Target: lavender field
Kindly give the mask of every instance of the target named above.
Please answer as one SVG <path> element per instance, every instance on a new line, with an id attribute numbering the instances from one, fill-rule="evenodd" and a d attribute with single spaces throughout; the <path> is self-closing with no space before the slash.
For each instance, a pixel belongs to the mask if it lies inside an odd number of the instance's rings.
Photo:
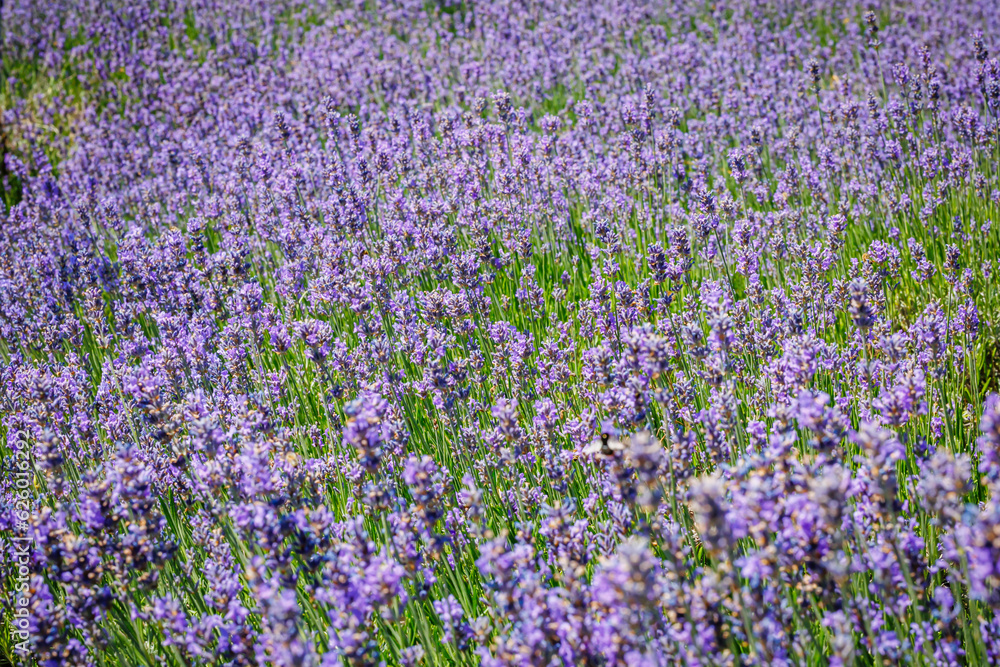
<path id="1" fill-rule="evenodd" d="M 995 0 L 799 0 L 417 1 L 330 4 L 317 0 L 4 0 L 0 5 L 0 456 L 0 665 L 519 666 L 1000 665 L 1000 11 Z"/>

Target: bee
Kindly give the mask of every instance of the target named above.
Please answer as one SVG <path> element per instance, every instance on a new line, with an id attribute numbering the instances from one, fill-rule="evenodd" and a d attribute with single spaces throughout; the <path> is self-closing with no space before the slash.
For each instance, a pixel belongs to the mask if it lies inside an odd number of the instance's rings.
<path id="1" fill-rule="evenodd" d="M 618 452 L 624 451 L 627 447 L 628 441 L 628 436 L 621 433 L 610 420 L 603 420 L 598 436 L 583 450 L 584 454 L 601 458 L 611 457 L 616 456 Z"/>

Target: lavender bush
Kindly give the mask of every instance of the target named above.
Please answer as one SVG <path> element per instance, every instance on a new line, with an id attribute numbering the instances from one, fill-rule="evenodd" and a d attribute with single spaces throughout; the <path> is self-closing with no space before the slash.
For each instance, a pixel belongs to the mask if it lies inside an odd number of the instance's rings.
<path id="1" fill-rule="evenodd" d="M 1000 664 L 1000 265 L 1000 13 L 993 2 L 762 1 L 359 2 L 335 7 L 315 0 L 7 0 L 2 5 L 0 273 L 0 443 L 1 663 L 52 665 L 977 665 Z"/>

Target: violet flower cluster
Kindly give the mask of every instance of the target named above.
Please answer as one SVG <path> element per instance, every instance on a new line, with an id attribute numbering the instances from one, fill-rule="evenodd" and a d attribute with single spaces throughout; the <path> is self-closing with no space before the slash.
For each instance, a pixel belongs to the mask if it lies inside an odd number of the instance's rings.
<path id="1" fill-rule="evenodd" d="M 0 6 L 0 196 L 0 594 L 0 662 L 45 665 L 513 666 L 1000 665 L 1000 235 L 1000 14 L 991 0 L 965 2 L 616 0 L 612 2 L 215 0 L 9 0 Z"/>

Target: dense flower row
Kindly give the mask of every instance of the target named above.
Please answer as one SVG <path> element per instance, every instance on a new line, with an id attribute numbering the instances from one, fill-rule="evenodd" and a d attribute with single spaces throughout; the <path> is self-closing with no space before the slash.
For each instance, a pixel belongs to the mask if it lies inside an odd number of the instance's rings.
<path id="1" fill-rule="evenodd" d="M 4 658 L 41 664 L 412 665 L 569 665 L 1000 664 L 1000 372 L 997 332 L 1000 192 L 1000 14 L 991 3 L 719 2 L 358 3 L 352 9 L 303 0 L 42 3 L 20 0 L 3 4 L 3 206 L 0 210 L 0 389 L 5 466 L 0 485 Z M 14 472 L 24 450 L 33 467 L 27 495 Z M 24 587 L 16 555 L 27 541 L 31 562 Z M 27 608 L 28 638 L 20 643 L 15 609 Z"/>

